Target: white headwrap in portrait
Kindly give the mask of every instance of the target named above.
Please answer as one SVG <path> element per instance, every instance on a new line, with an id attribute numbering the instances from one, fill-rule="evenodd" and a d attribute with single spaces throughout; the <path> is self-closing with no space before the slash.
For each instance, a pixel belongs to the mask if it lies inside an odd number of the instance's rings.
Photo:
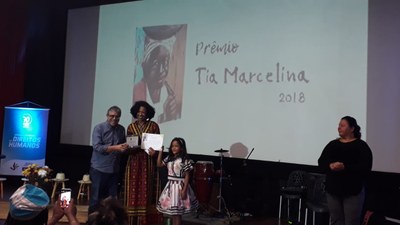
<path id="1" fill-rule="evenodd" d="M 164 46 L 168 51 L 170 55 L 171 56 L 174 44 L 175 44 L 176 38 L 177 37 L 173 36 L 167 39 L 161 40 L 147 39 L 149 40 L 148 43 L 145 44 L 144 53 L 143 62 L 146 62 L 149 58 L 151 54 L 152 51 L 159 46 Z"/>

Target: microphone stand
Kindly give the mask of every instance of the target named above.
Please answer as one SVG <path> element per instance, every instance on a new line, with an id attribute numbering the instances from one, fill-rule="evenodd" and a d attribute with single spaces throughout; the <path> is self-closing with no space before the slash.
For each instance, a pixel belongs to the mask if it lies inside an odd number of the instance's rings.
<path id="1" fill-rule="evenodd" d="M 222 187 L 223 181 L 222 183 L 223 177 L 223 154 L 222 149 L 221 147 L 220 158 L 220 168 L 219 185 L 219 194 L 217 197 L 219 201 L 218 202 L 218 213 L 220 216 L 224 216 L 224 214 L 222 208 L 222 204 L 224 204 L 224 210 L 226 211 L 226 215 L 228 216 L 229 225 L 230 224 L 232 223 L 231 218 L 231 217 L 230 213 L 226 205 L 226 203 L 223 197 L 222 196 Z"/>
<path id="2" fill-rule="evenodd" d="M 254 147 L 249 154 L 243 161 L 243 165 L 244 167 L 247 166 L 247 161 L 252 153 L 254 149 Z"/>
<path id="3" fill-rule="evenodd" d="M 219 201 L 218 208 L 218 212 L 221 213 L 221 209 L 222 193 L 222 184 L 223 168 L 223 154 L 221 151 L 220 156 L 220 170 L 219 185 L 220 183 L 219 188 L 219 196 L 218 194 Z"/>

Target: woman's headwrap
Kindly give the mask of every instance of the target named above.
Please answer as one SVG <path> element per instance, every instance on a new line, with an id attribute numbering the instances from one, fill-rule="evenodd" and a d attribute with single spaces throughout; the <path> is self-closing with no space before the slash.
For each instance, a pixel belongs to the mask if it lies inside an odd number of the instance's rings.
<path id="1" fill-rule="evenodd" d="M 42 189 L 30 184 L 25 184 L 19 188 L 14 192 L 10 198 L 10 207 L 9 212 L 11 216 L 15 219 L 20 220 L 27 220 L 32 219 L 38 215 L 42 211 L 47 207 L 50 201 L 48 196 L 46 192 Z"/>
<path id="2" fill-rule="evenodd" d="M 171 56 L 173 49 L 174 43 L 175 45 L 176 38 L 175 36 L 171 36 L 170 38 L 162 40 L 156 40 L 149 38 L 147 39 L 147 43 L 145 43 L 144 53 L 143 62 L 147 62 L 148 61 L 152 51 L 159 46 L 164 46 L 168 51 L 170 55 Z"/>

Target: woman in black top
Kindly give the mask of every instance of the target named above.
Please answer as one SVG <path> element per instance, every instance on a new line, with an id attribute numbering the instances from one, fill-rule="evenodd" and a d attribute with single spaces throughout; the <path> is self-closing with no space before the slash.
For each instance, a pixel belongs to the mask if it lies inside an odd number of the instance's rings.
<path id="1" fill-rule="evenodd" d="M 338 128 L 339 138 L 329 142 L 323 151 L 318 161 L 319 165 L 326 174 L 326 186 L 328 206 L 330 213 L 331 221 L 330 225 L 359 225 L 361 222 L 361 213 L 364 201 L 364 184 L 369 173 L 372 167 L 372 154 L 371 150 L 366 142 L 360 139 L 361 137 L 360 128 L 355 119 L 349 116 L 341 118 Z"/>

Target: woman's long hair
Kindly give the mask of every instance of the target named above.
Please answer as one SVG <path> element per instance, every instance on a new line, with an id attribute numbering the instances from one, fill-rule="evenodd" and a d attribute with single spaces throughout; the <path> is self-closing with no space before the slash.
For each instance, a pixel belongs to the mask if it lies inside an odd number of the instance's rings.
<path id="1" fill-rule="evenodd" d="M 186 160 L 188 158 L 187 156 L 187 152 L 186 143 L 184 139 L 180 137 L 176 137 L 174 138 L 173 138 L 170 144 L 168 155 L 169 155 L 169 159 L 172 160 L 175 158 L 182 158 L 182 161 Z M 172 144 L 175 140 L 176 141 L 180 147 L 181 149 L 180 153 L 176 156 L 173 154 L 172 149 Z"/>

